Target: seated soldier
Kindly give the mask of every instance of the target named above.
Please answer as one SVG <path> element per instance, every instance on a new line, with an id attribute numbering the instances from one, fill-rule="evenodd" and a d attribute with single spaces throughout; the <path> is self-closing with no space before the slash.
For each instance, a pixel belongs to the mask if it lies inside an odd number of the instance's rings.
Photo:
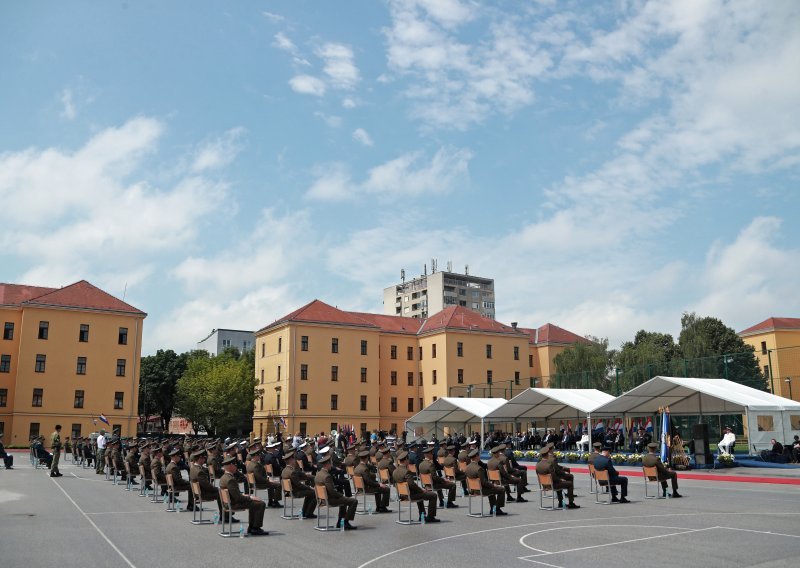
<path id="1" fill-rule="evenodd" d="M 433 488 L 437 493 L 440 506 L 445 507 L 443 490 L 447 490 L 448 496 L 446 508 L 455 508 L 459 507 L 455 503 L 456 487 L 455 483 L 447 480 L 438 475 L 436 465 L 432 459 L 433 451 L 433 446 L 428 445 L 423 451 L 423 458 L 418 467 L 418 474 L 430 474 L 432 482 Z"/>
<path id="2" fill-rule="evenodd" d="M 664 496 L 667 496 L 667 479 L 671 481 L 673 498 L 679 498 L 683 497 L 678 492 L 677 473 L 667 468 L 656 453 L 658 447 L 657 443 L 652 442 L 647 446 L 648 454 L 643 459 L 641 464 L 645 467 L 656 467 L 658 474 L 658 480 L 661 484 Z"/>
<path id="3" fill-rule="evenodd" d="M 176 500 L 179 493 L 184 491 L 188 493 L 188 510 L 193 510 L 194 506 L 194 500 L 189 481 L 182 478 L 181 470 L 179 463 L 182 457 L 182 453 L 179 448 L 175 448 L 169 453 L 170 461 L 165 470 L 165 475 L 172 475 L 173 480 L 173 484 Z"/>
<path id="4" fill-rule="evenodd" d="M 374 495 L 377 513 L 386 513 L 391 512 L 388 508 L 390 497 L 390 488 L 377 480 L 376 475 L 377 469 L 370 465 L 370 451 L 364 450 L 358 454 L 360 462 L 354 469 L 354 476 L 361 477 L 364 487 L 365 493 Z"/>
<path id="5" fill-rule="evenodd" d="M 262 456 L 261 452 L 257 450 L 253 450 L 248 454 L 250 459 L 246 464 L 246 473 L 253 474 L 255 481 L 255 485 L 257 489 L 268 491 L 268 506 L 276 508 L 281 506 L 278 499 L 280 488 L 280 484 L 276 482 L 271 481 L 267 475 L 265 468 L 261 462 Z"/>
<path id="6" fill-rule="evenodd" d="M 466 474 L 459 466 L 459 460 L 456 458 L 455 453 L 456 445 L 449 445 L 445 447 L 447 454 L 443 459 L 442 462 L 443 467 L 452 468 L 456 482 L 461 483 L 463 494 L 467 495 Z M 465 463 L 468 452 L 465 452 Z"/>
<path id="7" fill-rule="evenodd" d="M 220 489 L 227 489 L 232 510 L 248 510 L 248 528 L 247 533 L 252 536 L 260 536 L 270 534 L 262 529 L 264 512 L 266 507 L 263 501 L 256 497 L 244 496 L 239 489 L 239 483 L 236 478 L 237 466 L 237 459 L 233 456 L 228 456 L 223 460 L 222 465 L 224 473 L 220 480 Z"/>
<path id="8" fill-rule="evenodd" d="M 199 484 L 200 488 L 200 495 L 203 501 L 216 501 L 218 507 L 220 518 L 223 516 L 222 505 L 218 488 L 211 482 L 208 468 L 205 466 L 207 458 L 207 452 L 203 449 L 193 452 L 190 457 L 192 461 L 190 468 L 189 477 L 190 482 L 195 482 Z"/>
<path id="9" fill-rule="evenodd" d="M 315 519 L 316 500 L 314 490 L 306 484 L 314 479 L 311 476 L 302 470 L 298 463 L 295 450 L 291 450 L 284 455 L 284 460 L 286 464 L 281 473 L 281 479 L 286 480 L 290 480 L 292 489 L 292 496 L 296 498 L 304 498 L 301 513 L 304 518 Z"/>
<path id="10" fill-rule="evenodd" d="M 397 487 L 397 483 L 406 482 L 408 486 L 411 500 L 417 502 L 420 520 L 425 516 L 426 521 L 435 523 L 440 522 L 436 515 L 437 494 L 433 491 L 424 491 L 416 482 L 413 474 L 408 470 L 409 456 L 408 452 L 404 451 L 397 452 L 397 465 L 392 478 Z M 423 501 L 427 501 L 428 505 L 427 516 L 425 513 L 425 509 Z"/>
<path id="11" fill-rule="evenodd" d="M 573 476 L 569 474 L 567 469 L 558 465 L 549 445 L 546 445 L 540 449 L 540 458 L 536 468 L 537 474 L 549 474 L 552 480 L 553 488 L 557 493 L 559 507 L 563 507 L 563 491 L 567 489 L 568 509 L 574 509 L 581 508 L 574 501 L 574 485 Z"/>
<path id="12" fill-rule="evenodd" d="M 476 448 L 467 453 L 470 461 L 466 469 L 466 477 L 472 479 L 479 479 L 483 495 L 488 496 L 489 502 L 494 511 L 494 515 L 501 516 L 508 515 L 501 509 L 505 504 L 505 490 L 501 485 L 496 485 L 488 480 L 486 471 L 482 466 L 480 462 L 480 450 Z"/>
<path id="13" fill-rule="evenodd" d="M 324 486 L 326 489 L 328 501 L 328 505 L 334 507 L 339 506 L 337 526 L 343 526 L 344 530 L 354 530 L 358 528 L 350 523 L 354 520 L 358 502 L 356 498 L 345 496 L 336 489 L 330 470 L 332 466 L 331 453 L 329 452 L 324 454 L 319 458 L 318 463 L 319 468 L 315 478 L 315 485 Z"/>
<path id="14" fill-rule="evenodd" d="M 611 447 L 604 446 L 600 455 L 595 458 L 594 463 L 594 467 L 596 471 L 608 471 L 610 488 L 612 496 L 611 502 L 624 503 L 630 503 L 626 498 L 627 494 L 628 478 L 620 475 L 615 468 L 610 457 Z M 618 498 L 618 494 L 617 485 L 620 485 L 620 497 Z"/>

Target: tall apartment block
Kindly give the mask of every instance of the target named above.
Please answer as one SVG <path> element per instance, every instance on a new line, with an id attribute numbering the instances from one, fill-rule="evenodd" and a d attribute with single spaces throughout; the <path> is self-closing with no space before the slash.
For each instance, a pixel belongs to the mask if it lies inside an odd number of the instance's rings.
<path id="1" fill-rule="evenodd" d="M 495 296 L 493 279 L 465 274 L 458 274 L 451 271 L 436 271 L 435 264 L 433 273 L 419 276 L 384 289 L 383 300 L 384 314 L 416 318 L 425 318 L 452 306 L 461 306 L 475 311 L 488 318 L 495 319 Z"/>

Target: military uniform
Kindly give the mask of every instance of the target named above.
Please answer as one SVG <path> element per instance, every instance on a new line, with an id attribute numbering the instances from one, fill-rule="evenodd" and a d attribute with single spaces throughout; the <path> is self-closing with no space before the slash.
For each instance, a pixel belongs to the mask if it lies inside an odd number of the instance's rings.
<path id="1" fill-rule="evenodd" d="M 656 467 L 658 474 L 658 480 L 661 484 L 664 494 L 666 494 L 667 488 L 667 480 L 670 480 L 672 488 L 672 497 L 682 497 L 678 492 L 677 473 L 667 468 L 663 463 L 658 455 L 652 451 L 642 458 L 642 463 L 643 467 Z M 657 444 L 650 444 L 647 449 L 654 450 L 657 448 Z M 656 446 L 651 448 L 650 446 Z"/>
<path id="2" fill-rule="evenodd" d="M 222 514 L 222 506 L 218 488 L 210 481 L 210 477 L 208 469 L 204 466 L 195 462 L 190 466 L 189 477 L 190 483 L 198 483 L 200 488 L 200 495 L 203 501 L 216 501 L 218 506 L 220 517 Z M 195 460 L 200 459 L 206 454 L 203 452 L 197 452 L 191 455 Z"/>
<path id="3" fill-rule="evenodd" d="M 496 515 L 504 515 L 505 513 L 501 510 L 505 503 L 505 490 L 501 487 L 489 481 L 485 470 L 481 465 L 480 460 L 470 461 L 465 472 L 467 478 L 480 480 L 481 489 L 483 494 L 488 496 L 490 505 L 494 510 Z M 471 452 L 475 455 L 479 455 L 479 451 L 476 449 Z"/>
<path id="4" fill-rule="evenodd" d="M 253 474 L 255 481 L 256 489 L 267 490 L 268 494 L 269 505 L 274 505 L 278 503 L 279 497 L 280 484 L 270 481 L 265 468 L 259 460 L 252 459 L 246 463 L 246 470 L 248 474 Z"/>
<path id="5" fill-rule="evenodd" d="M 193 495 L 190 484 L 188 481 L 182 478 L 181 470 L 177 462 L 171 460 L 167 465 L 165 471 L 165 475 L 172 475 L 174 489 L 176 496 L 181 492 L 184 491 L 188 492 L 188 504 L 189 508 L 192 508 L 194 504 Z M 180 450 L 176 449 L 170 453 L 170 457 L 180 455 Z"/>
<path id="6" fill-rule="evenodd" d="M 338 521 L 338 525 L 343 519 L 345 523 L 345 529 L 353 529 L 356 528 L 349 524 L 354 519 L 356 510 L 358 505 L 358 500 L 352 497 L 348 497 L 339 492 L 335 487 L 333 478 L 328 470 L 321 466 L 315 477 L 315 485 L 325 487 L 327 494 L 329 506 L 339 507 Z M 320 458 L 320 465 L 330 461 L 331 457 L 328 455 Z"/>
<path id="7" fill-rule="evenodd" d="M 569 478 L 563 477 L 564 472 L 564 468 L 558 465 L 554 457 L 549 455 L 550 451 L 549 446 L 542 449 L 539 462 L 536 467 L 537 474 L 550 474 L 552 479 L 553 489 L 557 491 L 559 506 L 563 505 L 563 490 L 567 489 L 568 508 L 580 508 L 574 502 L 574 485 L 571 475 Z"/>
<path id="8" fill-rule="evenodd" d="M 266 505 L 263 501 L 242 494 L 239 488 L 239 484 L 234 475 L 226 471 L 220 479 L 220 489 L 227 490 L 232 510 L 248 510 L 248 534 L 266 534 L 262 529 L 264 513 Z M 230 456 L 223 461 L 223 465 L 236 464 L 236 459 Z"/>
<path id="9" fill-rule="evenodd" d="M 314 511 L 316 507 L 316 501 L 314 492 L 305 482 L 310 479 L 295 462 L 287 463 L 281 474 L 281 479 L 287 479 L 291 481 L 292 491 L 293 497 L 303 498 L 302 515 L 307 518 L 315 518 Z M 284 459 L 290 459 L 288 453 Z"/>
<path id="10" fill-rule="evenodd" d="M 377 512 L 388 512 L 388 507 L 390 499 L 390 488 L 386 487 L 379 483 L 376 477 L 377 469 L 366 462 L 366 458 L 361 460 L 363 461 L 354 467 L 354 476 L 360 477 L 363 481 L 364 489 L 367 494 L 374 494 Z"/>
<path id="11" fill-rule="evenodd" d="M 449 481 L 439 476 L 434 463 L 429 457 L 431 452 L 426 452 L 425 457 L 418 467 L 418 474 L 430 474 L 431 476 L 433 487 L 439 497 L 440 502 L 440 506 L 444 506 L 443 490 L 446 489 L 448 491 L 447 508 L 454 508 L 455 502 L 456 487 L 455 483 Z"/>
<path id="12" fill-rule="evenodd" d="M 417 502 L 420 516 L 425 513 L 423 500 L 428 502 L 428 510 L 426 518 L 427 522 L 438 522 L 436 516 L 437 494 L 433 491 L 427 491 L 422 489 L 415 481 L 414 475 L 408 469 L 406 464 L 401 462 L 409 458 L 407 452 L 398 452 L 398 459 L 399 463 L 393 474 L 392 478 L 395 484 L 407 481 L 411 500 Z"/>
<path id="13" fill-rule="evenodd" d="M 50 465 L 50 477 L 58 477 L 62 475 L 60 472 L 58 467 L 60 458 L 61 446 L 60 429 L 58 429 L 52 433 L 51 438 L 52 461 Z"/>

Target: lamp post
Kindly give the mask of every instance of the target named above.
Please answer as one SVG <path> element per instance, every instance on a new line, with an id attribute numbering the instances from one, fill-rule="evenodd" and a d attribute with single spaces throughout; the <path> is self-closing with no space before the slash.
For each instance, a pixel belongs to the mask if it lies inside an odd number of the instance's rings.
<path id="1" fill-rule="evenodd" d="M 733 362 L 734 358 L 728 355 L 723 355 L 724 365 L 724 372 L 725 378 L 727 381 L 728 377 L 728 364 Z"/>
<path id="2" fill-rule="evenodd" d="M 789 398 L 793 400 L 792 390 L 792 386 L 791 377 L 787 377 L 785 380 L 789 387 Z"/>

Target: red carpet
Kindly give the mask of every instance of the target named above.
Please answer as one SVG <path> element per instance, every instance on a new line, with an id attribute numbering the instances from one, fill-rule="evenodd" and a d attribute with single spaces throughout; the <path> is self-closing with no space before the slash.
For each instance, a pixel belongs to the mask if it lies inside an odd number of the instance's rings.
<path id="1" fill-rule="evenodd" d="M 704 473 L 689 471 L 678 471 L 679 479 L 686 479 L 710 481 L 753 483 L 800 485 L 800 479 L 796 478 L 780 478 L 774 477 L 722 475 L 711 473 Z M 643 477 L 642 471 L 632 470 L 620 470 L 620 473 L 628 477 Z M 579 466 L 570 468 L 571 472 L 589 474 L 588 468 Z M 535 466 L 525 466 L 529 469 L 535 469 Z"/>

